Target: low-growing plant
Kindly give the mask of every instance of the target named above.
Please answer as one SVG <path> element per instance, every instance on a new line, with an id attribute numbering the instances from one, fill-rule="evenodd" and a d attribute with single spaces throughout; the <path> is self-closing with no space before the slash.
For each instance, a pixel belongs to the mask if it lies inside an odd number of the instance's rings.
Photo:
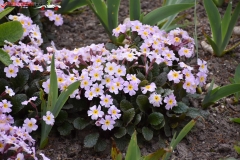
<path id="1" fill-rule="evenodd" d="M 211 46 L 213 50 L 213 54 L 216 56 L 222 56 L 236 47 L 240 44 L 240 42 L 232 46 L 227 48 L 227 46 L 232 35 L 233 29 L 238 19 L 240 12 L 240 1 L 237 5 L 233 13 L 231 15 L 232 9 L 232 1 L 229 2 L 225 13 L 223 17 L 221 19 L 221 16 L 216 6 L 213 2 L 212 0 L 204 0 L 204 5 L 210 24 L 212 36 L 212 38 L 208 35 L 204 33 L 205 38 L 206 36 L 207 41 Z"/>
<path id="2" fill-rule="evenodd" d="M 180 132 L 176 138 L 176 133 L 175 133 L 171 142 L 167 148 L 161 148 L 155 152 L 141 157 L 141 153 L 137 141 L 136 131 L 132 134 L 131 139 L 128 146 L 125 158 L 125 160 L 130 160 L 134 159 L 141 160 L 160 160 L 158 159 L 168 160 L 173 152 L 173 151 L 181 140 L 185 137 L 195 124 L 198 117 L 193 120 L 190 121 Z M 121 152 L 116 146 L 115 142 L 113 140 L 113 143 L 111 151 L 111 156 L 113 160 L 122 160 L 122 156 L 123 157 Z"/>
<path id="3" fill-rule="evenodd" d="M 238 65 L 235 72 L 234 78 L 231 79 L 231 83 L 233 83 L 222 87 L 218 87 L 214 89 L 213 88 L 214 81 L 212 81 L 210 86 L 204 99 L 202 103 L 203 108 L 207 108 L 209 106 L 213 104 L 217 101 L 223 98 L 233 94 L 235 95 L 235 101 L 237 101 L 239 100 L 240 86 L 240 65 Z"/>

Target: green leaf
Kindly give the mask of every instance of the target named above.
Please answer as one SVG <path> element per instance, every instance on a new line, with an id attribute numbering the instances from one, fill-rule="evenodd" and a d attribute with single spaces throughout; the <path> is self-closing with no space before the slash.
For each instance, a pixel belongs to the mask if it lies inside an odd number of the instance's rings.
<path id="1" fill-rule="evenodd" d="M 68 116 L 68 113 L 66 111 L 62 110 L 59 112 L 57 119 L 56 117 L 56 123 L 59 124 L 60 124 L 67 120 Z"/>
<path id="2" fill-rule="evenodd" d="M 123 121 L 126 125 L 127 126 L 133 119 L 135 115 L 135 111 L 134 108 L 132 108 L 128 110 L 123 112 Z"/>
<path id="3" fill-rule="evenodd" d="M 155 112 L 151 113 L 148 117 L 148 122 L 152 125 L 157 125 L 161 124 L 162 121 L 164 121 L 164 117 L 163 114 L 162 114 L 158 112 Z"/>
<path id="4" fill-rule="evenodd" d="M 146 80 L 145 76 L 139 71 L 138 70 L 136 77 L 137 78 L 141 81 Z"/>
<path id="5" fill-rule="evenodd" d="M 165 18 L 167 18 L 167 17 L 175 14 L 185 10 L 195 5 L 193 4 L 173 4 L 175 5 L 164 6 L 160 8 L 158 8 L 149 13 L 145 16 L 143 18 L 143 23 L 146 24 L 153 25 L 157 24 L 157 23 Z"/>
<path id="6" fill-rule="evenodd" d="M 104 24 L 108 25 L 108 20 L 107 9 L 108 9 L 106 4 L 104 0 L 91 0 L 94 5 L 94 7 L 97 13 L 101 19 L 104 23 Z"/>
<path id="7" fill-rule="evenodd" d="M 235 71 L 234 80 L 235 83 L 240 83 L 240 64 L 239 64 L 236 69 Z"/>
<path id="8" fill-rule="evenodd" d="M 143 80 L 139 83 L 138 87 L 144 87 L 149 84 L 149 81 L 147 80 Z"/>
<path id="9" fill-rule="evenodd" d="M 107 147 L 107 143 L 106 140 L 105 140 L 101 138 L 99 138 L 96 145 L 94 147 L 95 151 L 99 152 L 103 152 Z"/>
<path id="10" fill-rule="evenodd" d="M 208 92 L 204 99 L 202 103 L 203 108 L 205 108 L 209 106 L 215 102 L 221 99 L 222 98 L 223 98 L 235 93 L 240 92 L 240 84 L 229 84 L 231 85 L 227 85 L 222 87 L 216 88 L 213 90 L 208 91 Z"/>
<path id="11" fill-rule="evenodd" d="M 222 36 L 221 19 L 220 14 L 216 6 L 213 2 L 212 0 L 205 0 L 203 1 L 204 3 L 204 7 L 207 13 L 207 14 L 210 24 L 213 37 L 213 40 L 216 44 L 221 46 L 222 42 Z"/>
<path id="12" fill-rule="evenodd" d="M 112 30 L 116 28 L 118 25 L 118 13 L 120 4 L 120 0 L 109 0 L 105 1 L 107 2 L 108 20 L 108 27 L 111 32 L 112 32 Z"/>
<path id="13" fill-rule="evenodd" d="M 228 3 L 228 6 L 223 17 L 221 22 L 222 28 L 222 37 L 224 38 L 227 32 L 229 23 L 231 19 L 231 13 L 232 7 L 232 3 L 230 3 L 232 2 Z"/>
<path id="14" fill-rule="evenodd" d="M 221 50 L 220 46 L 215 43 L 208 35 L 204 34 L 204 35 L 207 40 L 207 41 L 211 46 L 214 52 L 214 55 L 218 56 L 222 56 L 223 52 L 223 50 Z"/>
<path id="15" fill-rule="evenodd" d="M 153 137 L 153 131 L 147 127 L 143 127 L 142 130 L 143 137 L 148 141 L 150 141 Z"/>
<path id="16" fill-rule="evenodd" d="M 240 118 L 230 118 L 230 121 L 237 123 L 239 123 L 240 125 Z"/>
<path id="17" fill-rule="evenodd" d="M 120 103 L 120 108 L 122 112 L 123 110 L 123 112 L 128 110 L 132 108 L 133 108 L 132 104 L 128 101 L 124 99 L 124 101 L 123 99 Z"/>
<path id="18" fill-rule="evenodd" d="M 7 66 L 11 64 L 12 64 L 12 62 L 8 53 L 4 51 L 0 48 L 0 62 L 1 62 Z"/>
<path id="19" fill-rule="evenodd" d="M 237 153 L 240 154 L 240 146 L 234 145 L 234 148 Z"/>
<path id="20" fill-rule="evenodd" d="M 199 116 L 203 117 L 204 118 L 208 118 L 206 117 L 210 114 L 208 113 L 210 112 L 203 110 L 197 108 L 189 107 L 187 112 L 186 115 L 187 116 L 192 117 L 190 118 L 195 118 Z"/>
<path id="21" fill-rule="evenodd" d="M 124 136 L 124 134 L 125 136 L 127 132 L 125 127 L 121 127 L 119 128 L 118 128 L 114 134 L 114 135 L 116 138 L 120 138 Z"/>
<path id="22" fill-rule="evenodd" d="M 85 128 L 85 127 L 89 125 L 89 123 L 86 119 L 78 117 L 79 118 L 76 118 L 73 122 L 74 127 L 79 130 L 81 130 Z"/>
<path id="23" fill-rule="evenodd" d="M 159 75 L 160 71 L 159 65 L 157 63 L 153 63 L 153 69 L 151 70 L 153 75 L 153 77 L 157 77 Z"/>
<path id="24" fill-rule="evenodd" d="M 6 8 L 2 11 L 0 13 L 0 19 L 1 19 L 8 14 L 15 8 L 13 7 L 8 7 Z"/>
<path id="25" fill-rule="evenodd" d="M 168 80 L 167 75 L 167 73 L 165 72 L 163 72 L 157 76 L 155 81 L 154 81 L 156 85 L 156 86 L 160 87 L 164 85 L 167 81 Z"/>
<path id="26" fill-rule="evenodd" d="M 64 105 L 62 109 L 70 109 L 74 107 L 73 104 L 68 104 Z"/>
<path id="27" fill-rule="evenodd" d="M 167 151 L 162 148 L 160 149 L 155 152 L 143 157 L 143 160 L 160 160 L 162 157 L 166 152 Z"/>
<path id="28" fill-rule="evenodd" d="M 164 89 L 164 92 L 163 97 L 165 97 L 173 93 L 174 91 L 170 89 Z"/>
<path id="29" fill-rule="evenodd" d="M 13 43 L 17 41 L 22 37 L 23 33 L 23 29 L 21 23 L 17 21 L 9 21 L 11 22 L 6 22 L 0 25 L 0 46 L 3 46 L 4 45 L 4 41 L 6 40 Z"/>
<path id="30" fill-rule="evenodd" d="M 10 81 L 5 80 L 7 79 L 0 78 L 0 93 L 4 92 L 6 88 L 4 87 L 9 86 L 10 86 L 9 82 Z M 10 88 L 12 87 L 8 87 Z"/>
<path id="31" fill-rule="evenodd" d="M 130 0 L 129 3 L 129 9 L 130 19 L 131 21 L 136 20 L 140 20 L 141 9 L 141 5 L 140 0 Z"/>
<path id="32" fill-rule="evenodd" d="M 232 33 L 234 27 L 237 22 L 240 12 L 240 2 L 238 2 L 237 6 L 236 6 L 231 18 L 231 19 L 228 26 L 227 31 L 223 40 L 223 41 L 220 46 L 221 46 L 221 49 L 224 50 L 229 42 L 229 41 L 231 37 Z"/>
<path id="33" fill-rule="evenodd" d="M 136 131 L 135 131 L 132 136 L 129 144 L 128 147 L 126 154 L 125 160 L 136 160 L 140 159 L 141 155 L 140 149 L 139 148 L 137 144 L 137 140 Z"/>
<path id="34" fill-rule="evenodd" d="M 185 103 L 181 102 L 176 103 L 179 105 L 172 108 L 174 109 L 172 109 L 174 112 L 179 114 L 187 112 L 188 108 L 188 107 Z"/>
<path id="35" fill-rule="evenodd" d="M 125 128 L 127 129 L 127 133 L 130 135 L 132 135 L 135 129 L 135 125 L 131 124 L 130 124 Z"/>
<path id="36" fill-rule="evenodd" d="M 87 5 L 87 4 L 86 0 L 62 0 L 61 3 L 61 7 L 58 11 L 58 13 L 64 14 L 69 13 L 77 9 L 86 5 Z"/>
<path id="37" fill-rule="evenodd" d="M 115 142 L 116 142 L 116 146 L 121 150 L 125 150 L 125 149 L 129 143 L 130 139 L 128 136 L 124 136 L 120 138 L 114 138 Z"/>
<path id="38" fill-rule="evenodd" d="M 136 115 L 135 118 L 134 125 L 137 125 L 141 120 L 141 118 L 142 114 L 140 113 Z"/>
<path id="39" fill-rule="evenodd" d="M 30 73 L 28 70 L 26 70 L 20 69 L 18 73 L 17 72 L 17 76 L 13 79 L 11 79 L 12 82 L 15 88 L 20 87 L 21 87 L 21 88 L 25 86 L 25 85 L 28 81 Z"/>
<path id="40" fill-rule="evenodd" d="M 145 95 L 138 95 L 136 101 L 137 105 L 138 105 L 140 110 L 143 112 L 145 112 L 150 108 L 149 105 L 148 97 Z"/>
<path id="41" fill-rule="evenodd" d="M 70 134 L 73 129 L 73 127 L 69 122 L 65 121 L 62 125 L 61 123 L 61 127 L 60 125 L 57 129 L 59 131 L 60 135 L 65 136 Z"/>
<path id="42" fill-rule="evenodd" d="M 105 46 L 106 49 L 110 51 L 113 49 L 117 49 L 118 48 L 115 44 L 111 43 L 106 43 Z"/>
<path id="43" fill-rule="evenodd" d="M 11 104 L 13 105 L 12 108 L 12 112 L 10 113 L 14 114 L 18 113 L 20 110 L 24 108 L 25 107 L 21 104 L 22 102 L 27 100 L 27 98 L 26 94 L 16 94 L 11 100 Z"/>
<path id="44" fill-rule="evenodd" d="M 97 142 L 99 137 L 99 133 L 94 133 L 87 135 L 84 139 L 84 147 L 90 148 L 94 146 L 94 144 L 95 146 Z"/>

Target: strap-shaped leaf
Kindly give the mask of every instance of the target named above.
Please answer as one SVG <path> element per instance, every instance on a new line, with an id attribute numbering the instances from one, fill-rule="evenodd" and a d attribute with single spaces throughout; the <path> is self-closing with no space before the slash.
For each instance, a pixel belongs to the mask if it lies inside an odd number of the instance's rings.
<path id="1" fill-rule="evenodd" d="M 73 11 L 76 9 L 77 9 L 86 5 L 87 5 L 87 4 L 86 0 L 62 0 L 61 3 L 61 7 L 58 11 L 58 13 L 63 13 L 63 14 L 72 12 Z"/>
<path id="2" fill-rule="evenodd" d="M 204 7 L 207 13 L 210 24 L 213 37 L 213 41 L 220 46 L 221 46 L 222 41 L 221 26 L 221 19 L 220 14 L 216 6 L 212 0 L 204 0 Z"/>
<path id="3" fill-rule="evenodd" d="M 106 25 L 108 24 L 107 8 L 107 6 L 104 0 L 91 0 L 94 5 L 94 7 L 99 16 Z"/>
<path id="4" fill-rule="evenodd" d="M 217 88 L 213 90 L 208 91 L 208 93 L 205 97 L 202 103 L 202 106 L 205 108 L 212 104 L 218 100 L 220 100 L 220 99 L 235 93 L 240 92 L 240 84 L 229 84 L 231 85 L 227 85 L 220 88 Z"/>
<path id="5" fill-rule="evenodd" d="M 193 6 L 195 4 L 173 4 L 175 5 L 164 6 L 160 8 L 158 8 L 149 13 L 143 17 L 143 23 L 146 24 L 153 25 L 157 24 L 157 23 L 165 18 L 167 18 L 167 17 L 180 12 L 189 8 Z"/>
<path id="6" fill-rule="evenodd" d="M 231 38 L 232 32 L 234 27 L 237 22 L 240 12 L 240 2 L 238 2 L 237 6 L 234 11 L 232 15 L 231 19 L 229 23 L 228 28 L 222 43 L 220 46 L 222 47 L 222 50 L 224 50 L 229 42 L 230 38 Z"/>
<path id="7" fill-rule="evenodd" d="M 130 19 L 131 21 L 136 20 L 140 20 L 141 10 L 141 5 L 140 0 L 129 0 L 129 7 Z"/>
<path id="8" fill-rule="evenodd" d="M 112 30 L 116 28 L 118 24 L 118 14 L 119 10 L 120 0 L 107 0 L 107 4 L 108 16 L 108 27 L 112 34 Z"/>
<path id="9" fill-rule="evenodd" d="M 229 2 L 228 6 L 222 19 L 221 26 L 222 24 L 222 34 L 223 40 L 225 36 L 229 25 L 229 23 L 231 19 L 231 14 L 232 6 L 232 2 Z"/>
<path id="10" fill-rule="evenodd" d="M 51 63 L 50 78 L 50 84 L 48 97 L 47 110 L 53 111 L 51 110 L 53 110 L 57 100 L 58 94 L 58 84 L 57 77 L 55 69 L 55 56 L 53 53 Z M 54 116 L 57 116 L 54 114 L 53 112 Z"/>
<path id="11" fill-rule="evenodd" d="M 204 34 L 204 35 L 206 38 L 208 42 L 211 46 L 213 50 L 215 55 L 220 56 L 224 55 L 223 54 L 223 49 L 222 51 L 220 47 L 222 46 L 221 45 L 217 45 L 208 35 Z"/>
<path id="12" fill-rule="evenodd" d="M 0 13 L 0 19 L 1 19 L 8 14 L 15 8 L 13 7 L 8 7 L 6 8 L 2 11 Z"/>
<path id="13" fill-rule="evenodd" d="M 132 136 L 129 144 L 128 147 L 126 154 L 125 160 L 136 160 L 140 159 L 141 155 L 141 153 L 138 145 L 137 144 L 137 140 L 136 131 L 135 131 Z"/>
<path id="14" fill-rule="evenodd" d="M 239 64 L 236 69 L 235 71 L 234 80 L 235 83 L 240 83 L 240 64 Z"/>

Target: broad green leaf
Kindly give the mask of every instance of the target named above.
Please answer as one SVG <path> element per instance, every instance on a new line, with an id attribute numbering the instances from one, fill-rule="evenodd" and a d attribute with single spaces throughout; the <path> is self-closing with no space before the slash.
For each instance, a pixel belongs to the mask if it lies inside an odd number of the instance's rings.
<path id="1" fill-rule="evenodd" d="M 167 17 L 175 14 L 185 10 L 195 5 L 193 4 L 173 4 L 175 5 L 164 6 L 160 8 L 158 8 L 149 13 L 143 17 L 143 23 L 146 24 L 153 25 L 157 24 L 157 23 L 165 18 L 167 18 Z"/>
<path id="2" fill-rule="evenodd" d="M 111 43 L 106 43 L 105 46 L 106 49 L 110 51 L 113 49 L 117 49 L 118 48 L 115 44 Z"/>
<path id="3" fill-rule="evenodd" d="M 174 112 L 179 114 L 187 112 L 188 108 L 188 107 L 185 103 L 181 102 L 176 103 L 179 105 L 176 106 L 172 108 L 174 109 L 172 109 Z"/>
<path id="4" fill-rule="evenodd" d="M 86 119 L 78 117 L 79 118 L 76 118 L 73 122 L 73 124 L 75 128 L 81 130 L 85 128 L 85 127 L 89 125 L 89 123 Z"/>
<path id="5" fill-rule="evenodd" d="M 16 21 L 9 21 L 11 22 L 6 22 L 0 25 L 0 46 L 3 46 L 4 45 L 4 41 L 6 40 L 13 43 L 17 41 L 22 37 L 23 33 L 23 28 L 20 22 Z"/>
<path id="6" fill-rule="evenodd" d="M 77 9 L 86 5 L 87 5 L 87 4 L 86 0 L 62 0 L 61 3 L 61 7 L 58 11 L 58 13 L 64 14 L 69 13 L 75 10 L 76 9 Z"/>
<path id="7" fill-rule="evenodd" d="M 13 7 L 8 7 L 6 8 L 2 11 L 0 13 L 0 19 L 1 19 L 8 14 L 15 8 Z M 0 5 L 0 7 L 1 7 L 1 6 Z"/>
<path id="8" fill-rule="evenodd" d="M 224 2 L 224 0 L 211 0 L 217 5 L 215 6 L 221 7 Z M 230 3 L 230 2 L 229 1 L 229 3 Z"/>
<path id="9" fill-rule="evenodd" d="M 230 118 L 230 121 L 237 123 L 239 123 L 240 125 L 240 118 Z"/>
<path id="10" fill-rule="evenodd" d="M 214 55 L 218 56 L 222 56 L 223 52 L 223 50 L 221 50 L 220 46 L 215 43 L 208 35 L 204 34 L 204 35 L 206 38 L 208 42 L 211 46 L 214 52 Z"/>
<path id="11" fill-rule="evenodd" d="M 73 127 L 69 122 L 65 121 L 64 123 L 60 125 L 57 129 L 59 131 L 60 135 L 64 136 L 69 135 L 74 128 Z"/>
<path id="12" fill-rule="evenodd" d="M 240 0 L 235 8 L 234 12 L 233 13 L 230 21 L 228 27 L 227 31 L 222 43 L 221 42 L 221 46 L 222 50 L 224 50 L 229 42 L 229 41 L 231 37 L 232 33 L 234 27 L 237 22 L 240 12 Z"/>
<path id="13" fill-rule="evenodd" d="M 123 122 L 124 122 L 126 126 L 132 121 L 135 115 L 135 112 L 134 108 L 132 108 L 123 112 Z"/>
<path id="14" fill-rule="evenodd" d="M 107 147 L 107 143 L 105 139 L 99 138 L 96 145 L 95 144 L 94 148 L 96 152 L 100 152 L 104 151 Z"/>
<path id="15" fill-rule="evenodd" d="M 114 138 L 115 142 L 116 142 L 116 146 L 121 150 L 125 150 L 128 144 L 129 144 L 130 138 L 128 136 L 124 136 L 120 138 Z"/>
<path id="16" fill-rule="evenodd" d="M 195 118 L 199 116 L 204 117 L 202 118 L 207 118 L 209 114 L 210 113 L 206 110 L 198 109 L 200 108 L 189 107 L 187 112 L 186 115 L 187 116 L 192 117 L 190 118 Z"/>
<path id="17" fill-rule="evenodd" d="M 155 152 L 143 157 L 143 160 L 160 160 L 162 157 L 166 152 L 167 151 L 162 148 L 160 149 Z"/>
<path id="18" fill-rule="evenodd" d="M 58 84 L 57 77 L 55 69 L 55 54 L 53 54 L 52 57 L 51 63 L 50 78 L 50 84 L 48 97 L 47 110 L 52 111 L 54 108 L 57 100 L 58 94 Z M 55 117 L 57 116 L 55 115 L 57 114 L 53 113 Z"/>
<path id="19" fill-rule="evenodd" d="M 164 85 L 167 81 L 168 80 L 167 75 L 167 73 L 165 72 L 163 72 L 157 76 L 155 82 L 156 85 L 160 87 Z"/>
<path id="20" fill-rule="evenodd" d="M 143 137 L 148 141 L 150 141 L 153 137 L 153 131 L 147 127 L 143 127 L 142 130 Z"/>
<path id="21" fill-rule="evenodd" d="M 235 93 L 240 92 L 240 84 L 229 84 L 231 85 L 227 85 L 219 88 L 215 88 L 214 90 L 207 91 L 210 93 L 206 95 L 202 103 L 203 108 L 205 108 L 209 106 L 215 102 L 223 98 Z"/>
<path id="22" fill-rule="evenodd" d="M 17 113 L 25 107 L 20 103 L 27 100 L 27 96 L 24 94 L 16 94 L 11 100 L 11 104 L 13 105 L 12 108 L 12 112 L 11 112 L 13 115 Z"/>
<path id="23" fill-rule="evenodd" d="M 143 112 L 145 112 L 150 108 L 149 105 L 148 97 L 145 95 L 138 95 L 136 101 L 137 105 L 138 105 L 140 110 Z"/>
<path id="24" fill-rule="evenodd" d="M 134 125 L 137 125 L 141 120 L 141 118 L 142 114 L 140 113 L 136 115 L 135 118 Z"/>
<path id="25" fill-rule="evenodd" d="M 107 9 L 108 9 L 106 4 L 104 0 L 91 0 L 94 5 L 94 7 L 99 16 L 106 25 L 108 25 L 108 20 Z"/>
<path id="26" fill-rule="evenodd" d="M 232 3 L 230 2 L 229 1 L 228 6 L 223 17 L 221 22 L 222 28 L 222 34 L 223 40 L 225 36 L 228 29 L 229 23 L 231 19 L 231 17 Z"/>
<path id="27" fill-rule="evenodd" d="M 125 127 L 121 127 L 119 128 L 115 131 L 114 135 L 116 138 L 120 138 L 124 136 L 124 134 L 125 136 L 127 132 Z"/>
<path id="28" fill-rule="evenodd" d="M 17 72 L 17 76 L 13 79 L 11 81 L 15 88 L 20 87 L 22 88 L 27 83 L 29 78 L 30 72 L 27 70 L 20 69 L 18 73 Z"/>
<path id="29" fill-rule="evenodd" d="M 62 110 L 61 110 L 56 118 L 56 124 L 60 124 L 64 122 L 65 121 L 67 121 L 68 117 L 68 113 L 66 111 Z"/>
<path id="30" fill-rule="evenodd" d="M 216 44 L 221 46 L 222 42 L 222 34 L 221 23 L 221 19 L 220 14 L 216 6 L 213 2 L 212 0 L 203 0 L 204 4 L 204 7 L 207 13 L 207 14 L 210 24 L 213 37 L 213 40 Z"/>
<path id="31" fill-rule="evenodd" d="M 0 48 L 0 62 L 1 62 L 7 66 L 11 64 L 12 64 L 12 62 L 8 53 L 4 51 Z"/>
<path id="32" fill-rule="evenodd" d="M 87 135 L 84 139 L 84 147 L 90 148 L 94 146 L 94 144 L 95 146 L 97 142 L 99 137 L 99 133 L 94 133 Z"/>
<path id="33" fill-rule="evenodd" d="M 145 76 L 140 72 L 138 70 L 137 76 L 136 74 L 136 78 L 137 78 L 141 81 L 146 80 Z"/>
<path id="34" fill-rule="evenodd" d="M 129 0 L 129 9 L 130 19 L 131 21 L 136 20 L 140 20 L 141 10 L 141 5 L 140 0 Z"/>
<path id="35" fill-rule="evenodd" d="M 134 124 L 130 124 L 125 128 L 127 129 L 127 133 L 130 135 L 132 135 L 135 129 L 135 125 Z"/>
<path id="36" fill-rule="evenodd" d="M 141 155 L 141 153 L 137 143 L 137 140 L 136 131 L 135 131 L 132 136 L 129 144 L 128 147 L 126 154 L 125 160 L 136 160 L 140 159 Z"/>
<path id="37" fill-rule="evenodd" d="M 163 114 L 162 114 L 158 112 L 155 112 L 151 113 L 148 117 L 148 122 L 152 125 L 157 125 L 161 124 L 162 121 L 164 121 L 164 117 Z"/>
<path id="38" fill-rule="evenodd" d="M 114 140 L 112 140 L 112 141 L 111 156 L 112 160 L 122 160 L 122 154 L 120 150 L 118 149 Z"/>
<path id="39" fill-rule="evenodd" d="M 120 0 L 109 0 L 105 1 L 107 2 L 108 20 L 108 27 L 111 32 L 112 32 L 112 30 L 116 28 L 118 25 L 118 15 L 120 3 Z"/>
<path id="40" fill-rule="evenodd" d="M 120 108 L 122 112 L 123 110 L 123 112 L 128 110 L 132 108 L 133 108 L 132 104 L 128 101 L 124 99 L 124 101 L 123 99 L 120 103 Z"/>
<path id="41" fill-rule="evenodd" d="M 147 80 L 143 80 L 139 83 L 138 87 L 143 87 L 149 84 L 149 81 Z"/>

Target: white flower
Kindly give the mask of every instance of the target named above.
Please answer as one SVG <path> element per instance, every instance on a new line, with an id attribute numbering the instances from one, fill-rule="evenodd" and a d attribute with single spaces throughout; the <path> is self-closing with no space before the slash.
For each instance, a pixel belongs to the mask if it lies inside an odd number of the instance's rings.
<path id="1" fill-rule="evenodd" d="M 14 91 L 10 88 L 7 87 L 9 86 L 5 86 L 6 90 L 5 88 L 5 91 L 8 95 L 12 97 L 13 96 L 15 95 Z"/>
<path id="2" fill-rule="evenodd" d="M 46 124 L 51 125 L 53 125 L 55 121 L 54 119 L 54 115 L 49 111 L 47 111 L 46 114 L 46 116 L 43 116 L 43 120 L 44 120 Z"/>
<path id="3" fill-rule="evenodd" d="M 27 132 L 31 133 L 33 131 L 37 130 L 38 126 L 36 124 L 37 121 L 35 120 L 37 119 L 31 118 L 32 119 L 26 118 L 24 121 L 23 127 L 25 128 Z"/>

